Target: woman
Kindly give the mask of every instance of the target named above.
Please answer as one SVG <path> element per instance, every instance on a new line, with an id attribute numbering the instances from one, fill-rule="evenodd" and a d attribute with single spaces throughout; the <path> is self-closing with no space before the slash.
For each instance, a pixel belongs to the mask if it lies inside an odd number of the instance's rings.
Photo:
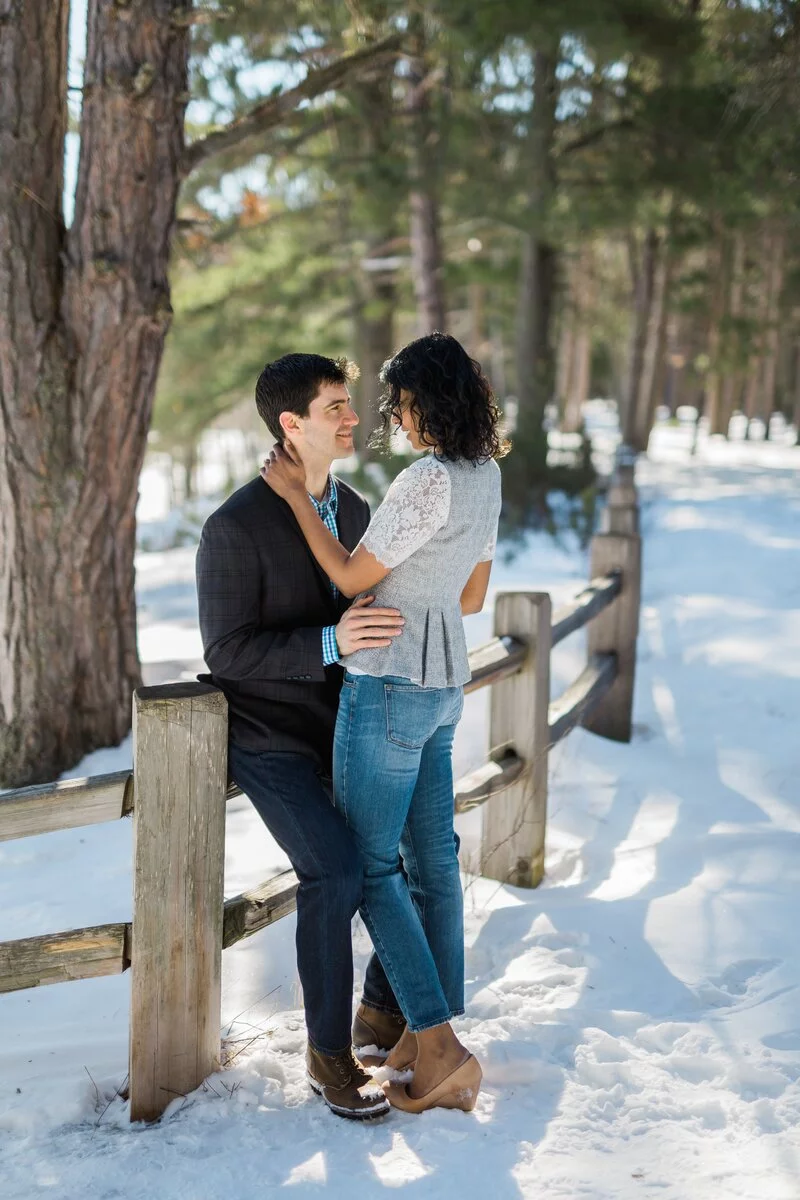
<path id="1" fill-rule="evenodd" d="M 276 448 L 265 465 L 263 478 L 289 503 L 314 556 L 334 584 L 348 597 L 373 592 L 376 604 L 399 608 L 405 619 L 404 633 L 389 646 L 347 655 L 334 746 L 334 800 L 354 834 L 366 869 L 362 914 L 405 1017 L 408 1028 L 386 1062 L 393 1067 L 415 1066 L 411 1083 L 384 1085 L 393 1105 L 414 1112 L 437 1106 L 473 1109 L 481 1080 L 480 1065 L 458 1040 L 449 1022 L 464 1011 L 463 901 L 453 834 L 452 741 L 463 703 L 463 686 L 470 678 L 462 615 L 481 610 L 488 586 L 500 508 L 500 472 L 494 459 L 504 452 L 492 392 L 479 367 L 453 337 L 436 333 L 409 344 L 384 366 L 385 395 L 381 408 L 385 426 L 400 425 L 414 449 L 429 451 L 397 477 L 352 555 L 326 530 L 306 492 L 303 469 L 288 449 Z M 413 898 L 400 869 L 401 854 L 415 883 Z"/>

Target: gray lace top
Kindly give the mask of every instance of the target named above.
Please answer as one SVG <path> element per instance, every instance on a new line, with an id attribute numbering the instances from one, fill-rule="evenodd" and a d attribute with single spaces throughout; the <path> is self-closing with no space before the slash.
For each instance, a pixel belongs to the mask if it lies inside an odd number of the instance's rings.
<path id="1" fill-rule="evenodd" d="M 469 681 L 470 674 L 460 601 L 461 594 L 476 564 L 494 557 L 501 502 L 500 469 L 492 459 L 480 465 L 464 460 L 442 462 L 429 453 L 405 469 L 394 481 L 372 519 L 360 543 L 391 571 L 370 593 L 375 595 L 375 606 L 398 607 L 405 619 L 404 631 L 387 648 L 361 650 L 342 658 L 343 665 L 352 672 L 380 676 L 400 676 L 427 687 L 457 687 Z"/>

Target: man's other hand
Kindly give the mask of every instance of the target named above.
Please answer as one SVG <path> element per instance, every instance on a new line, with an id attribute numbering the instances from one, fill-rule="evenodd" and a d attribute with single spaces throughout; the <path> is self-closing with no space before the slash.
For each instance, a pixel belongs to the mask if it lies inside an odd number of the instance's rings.
<path id="1" fill-rule="evenodd" d="M 404 620 L 398 610 L 391 608 L 372 608 L 375 596 L 365 596 L 355 601 L 343 615 L 336 628 L 336 637 L 340 655 L 344 656 L 359 650 L 371 648 L 384 648 L 390 646 L 393 638 L 403 631 Z"/>

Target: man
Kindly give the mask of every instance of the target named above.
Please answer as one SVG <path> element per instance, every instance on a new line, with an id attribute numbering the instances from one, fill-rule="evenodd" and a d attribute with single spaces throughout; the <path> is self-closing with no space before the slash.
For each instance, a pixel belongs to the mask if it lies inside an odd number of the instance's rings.
<path id="1" fill-rule="evenodd" d="M 297 957 L 308 1031 L 307 1067 L 310 1084 L 336 1114 L 360 1120 L 384 1114 L 389 1103 L 354 1057 L 351 1036 L 353 970 L 350 922 L 361 902 L 362 868 L 351 834 L 331 803 L 331 757 L 342 672 L 336 660 L 357 649 L 386 645 L 402 631 L 402 616 L 394 609 L 374 608 L 370 596 L 348 605 L 318 567 L 288 505 L 258 477 L 234 493 L 205 523 L 196 560 L 200 623 L 210 680 L 227 695 L 230 725 L 229 770 L 292 863 L 300 882 L 297 897 Z M 347 385 L 358 373 L 352 364 L 311 354 L 289 354 L 264 367 L 256 386 L 257 410 L 276 442 L 289 442 L 306 467 L 306 486 L 324 521 L 350 551 L 356 546 L 369 522 L 369 507 L 355 491 L 329 473 L 333 459 L 352 454 L 355 415 Z M 352 1029 L 356 1044 L 392 1048 L 405 1024 L 376 955 L 367 968 L 363 998 Z"/>

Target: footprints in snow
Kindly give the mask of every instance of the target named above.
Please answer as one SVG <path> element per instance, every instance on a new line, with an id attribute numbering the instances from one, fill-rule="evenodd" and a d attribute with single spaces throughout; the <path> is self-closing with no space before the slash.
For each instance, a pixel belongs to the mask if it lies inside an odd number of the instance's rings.
<path id="1" fill-rule="evenodd" d="M 760 999 L 761 983 L 765 976 L 782 964 L 780 959 L 745 959 L 732 964 L 717 976 L 712 976 L 694 989 L 698 999 L 710 1008 L 734 1007 L 745 1000 L 749 1001 Z"/>

